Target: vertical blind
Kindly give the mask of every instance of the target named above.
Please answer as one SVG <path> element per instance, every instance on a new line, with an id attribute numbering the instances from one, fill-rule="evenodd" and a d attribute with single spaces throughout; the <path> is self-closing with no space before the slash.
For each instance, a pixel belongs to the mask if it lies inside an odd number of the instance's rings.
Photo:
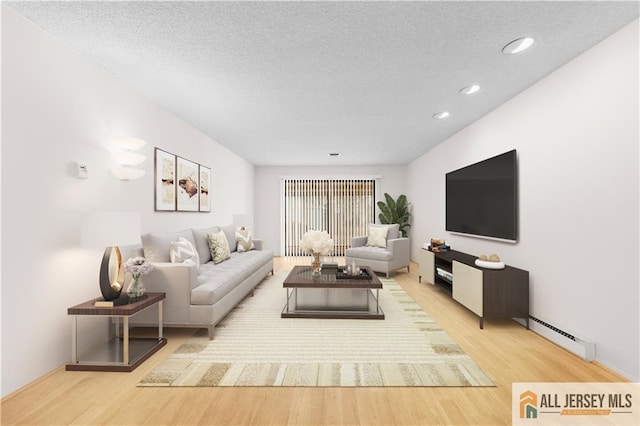
<path id="1" fill-rule="evenodd" d="M 374 223 L 375 205 L 375 180 L 371 179 L 361 180 L 340 180 L 284 179 L 283 198 L 284 206 L 284 256 L 298 256 L 306 254 L 299 249 L 299 242 L 305 232 L 312 229 L 316 230 L 327 231 L 334 241 L 333 255 L 343 256 L 345 251 L 349 246 L 352 237 L 366 235 L 368 223 Z"/>

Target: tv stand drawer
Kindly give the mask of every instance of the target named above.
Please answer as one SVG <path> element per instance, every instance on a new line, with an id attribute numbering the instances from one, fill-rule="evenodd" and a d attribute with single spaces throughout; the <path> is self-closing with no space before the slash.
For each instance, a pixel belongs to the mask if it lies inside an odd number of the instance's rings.
<path id="1" fill-rule="evenodd" d="M 473 312 L 480 317 L 483 317 L 483 275 L 482 271 L 459 262 L 453 260 L 453 273 L 454 279 L 452 295 L 454 299 Z"/>

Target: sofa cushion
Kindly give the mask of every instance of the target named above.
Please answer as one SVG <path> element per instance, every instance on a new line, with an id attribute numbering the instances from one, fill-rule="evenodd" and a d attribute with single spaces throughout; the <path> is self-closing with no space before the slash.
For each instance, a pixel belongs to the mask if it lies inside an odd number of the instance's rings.
<path id="1" fill-rule="evenodd" d="M 233 225 L 226 225 L 228 226 L 223 226 L 219 228 L 223 231 L 224 231 L 229 246 L 230 252 L 235 252 L 237 249 L 237 245 L 236 241 L 235 234 L 236 227 Z"/>
<path id="2" fill-rule="evenodd" d="M 376 247 L 387 248 L 387 242 L 386 242 L 388 231 L 388 227 L 372 226 L 370 224 L 368 231 L 366 246 L 372 247 Z"/>
<path id="3" fill-rule="evenodd" d="M 345 255 L 347 257 L 359 258 L 371 260 L 389 261 L 393 259 L 393 254 L 391 251 L 384 248 L 376 247 L 364 246 L 362 247 L 355 247 L 347 249 Z"/>
<path id="4" fill-rule="evenodd" d="M 387 229 L 387 237 L 386 235 L 387 240 L 400 238 L 399 224 L 370 224 L 369 223 L 368 228 L 374 227 L 375 228 L 383 228 Z"/>
<path id="5" fill-rule="evenodd" d="M 188 240 L 182 237 L 175 242 L 170 242 L 170 259 L 172 263 L 181 263 L 187 261 L 191 261 L 195 263 L 197 268 L 201 267 L 200 266 L 200 262 L 199 255 L 193 244 Z"/>
<path id="6" fill-rule="evenodd" d="M 192 229 L 194 241 L 195 241 L 195 247 L 198 253 L 200 259 L 200 263 L 204 264 L 212 260 L 210 251 L 209 247 L 209 243 L 207 233 L 217 233 L 220 229 L 216 226 L 212 227 L 203 229 Z"/>
<path id="7" fill-rule="evenodd" d="M 401 234 L 399 228 L 399 224 L 391 224 L 389 225 L 385 225 L 389 227 L 388 228 L 387 240 L 400 238 Z"/>
<path id="8" fill-rule="evenodd" d="M 240 227 L 235 232 L 235 237 L 237 245 L 237 252 L 244 252 L 255 249 L 255 247 L 250 231 L 244 227 Z"/>
<path id="9" fill-rule="evenodd" d="M 216 233 L 211 233 L 207 234 L 209 243 L 209 247 L 213 263 L 217 264 L 222 262 L 230 258 L 230 252 L 229 243 L 225 234 L 222 230 Z"/>
<path id="10" fill-rule="evenodd" d="M 196 305 L 210 305 L 218 301 L 251 275 L 258 270 L 273 257 L 273 252 L 266 250 L 252 250 L 245 253 L 232 252 L 228 261 L 215 265 L 212 261 L 202 266 L 198 277 L 198 281 L 203 283 L 191 291 L 191 304 Z"/>
<path id="11" fill-rule="evenodd" d="M 143 234 L 141 237 L 144 253 L 144 257 L 151 262 L 170 262 L 170 243 L 177 241 L 181 237 L 186 239 L 195 246 L 192 230 L 188 229 L 183 231 L 168 233 L 151 233 Z"/>

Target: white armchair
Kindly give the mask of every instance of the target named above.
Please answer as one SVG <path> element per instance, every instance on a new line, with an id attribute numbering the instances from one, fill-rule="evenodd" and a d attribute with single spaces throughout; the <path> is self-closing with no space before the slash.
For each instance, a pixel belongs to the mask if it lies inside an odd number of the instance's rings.
<path id="1" fill-rule="evenodd" d="M 409 238 L 399 237 L 399 225 L 395 224 L 393 225 L 370 225 L 370 227 L 388 227 L 386 242 L 386 247 L 367 245 L 368 237 L 366 236 L 352 238 L 351 244 L 351 248 L 347 249 L 345 255 L 346 264 L 348 265 L 354 262 L 359 266 L 369 266 L 373 271 L 385 273 L 388 279 L 391 272 L 406 267 L 408 272 L 410 265 L 410 242 Z"/>

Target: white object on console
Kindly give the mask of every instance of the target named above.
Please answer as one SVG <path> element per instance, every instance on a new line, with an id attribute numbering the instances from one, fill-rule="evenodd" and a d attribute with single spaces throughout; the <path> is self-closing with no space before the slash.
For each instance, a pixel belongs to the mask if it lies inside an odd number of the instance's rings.
<path id="1" fill-rule="evenodd" d="M 475 259 L 475 264 L 476 266 L 488 269 L 503 269 L 505 268 L 505 264 L 503 262 L 483 261 L 479 259 Z"/>

